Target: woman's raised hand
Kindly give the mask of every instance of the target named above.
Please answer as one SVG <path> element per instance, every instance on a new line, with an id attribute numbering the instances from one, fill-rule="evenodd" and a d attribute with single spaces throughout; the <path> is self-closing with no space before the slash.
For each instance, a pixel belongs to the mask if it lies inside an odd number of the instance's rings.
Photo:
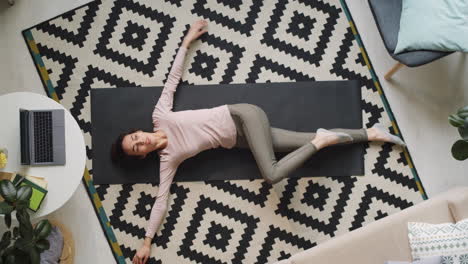
<path id="1" fill-rule="evenodd" d="M 188 48 L 191 42 L 197 39 L 198 37 L 207 32 L 208 31 L 204 28 L 208 25 L 208 22 L 204 20 L 199 20 L 194 23 L 191 26 L 183 41 L 182 46 L 185 46 L 183 47 Z"/>

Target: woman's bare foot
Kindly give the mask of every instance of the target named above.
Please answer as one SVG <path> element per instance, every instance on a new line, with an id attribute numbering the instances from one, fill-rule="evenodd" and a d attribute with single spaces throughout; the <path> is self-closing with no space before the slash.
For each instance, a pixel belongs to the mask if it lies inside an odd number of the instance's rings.
<path id="1" fill-rule="evenodd" d="M 317 149 L 318 150 L 324 148 L 328 146 L 335 145 L 341 143 L 343 143 L 352 142 L 353 140 L 351 136 L 345 133 L 337 132 L 335 132 L 320 128 L 321 129 L 318 129 L 315 137 L 311 142 Z"/>
<path id="2" fill-rule="evenodd" d="M 400 137 L 393 135 L 389 132 L 387 130 L 384 126 L 380 124 L 377 124 L 372 127 L 368 129 L 367 130 L 368 140 L 371 141 L 377 141 L 388 142 L 396 144 L 404 147 L 407 145 L 406 144 Z"/>

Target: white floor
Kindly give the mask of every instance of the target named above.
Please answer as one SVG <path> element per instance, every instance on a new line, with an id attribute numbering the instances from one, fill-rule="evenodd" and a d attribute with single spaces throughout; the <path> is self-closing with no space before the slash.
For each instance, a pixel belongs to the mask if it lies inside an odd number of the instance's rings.
<path id="1" fill-rule="evenodd" d="M 400 126 L 421 179 L 429 197 L 455 186 L 468 185 L 468 162 L 458 162 L 451 157 L 450 150 L 452 143 L 459 138 L 456 130 L 448 124 L 447 117 L 458 108 L 468 104 L 468 62 L 465 54 L 457 53 L 435 62 L 418 68 L 405 68 L 396 73 L 392 82 L 384 82 L 383 75 L 395 63 L 386 52 L 374 22 L 366 0 L 348 0 L 349 7 L 375 69 L 380 79 L 393 111 Z M 40 80 L 20 32 L 26 28 L 46 20 L 85 3 L 90 0 L 16 0 L 14 7 L 9 7 L 6 0 L 0 0 L 0 56 L 1 60 L 0 69 L 0 94 L 18 91 L 28 91 L 46 95 Z M 82 183 L 74 195 L 60 210 L 51 215 L 64 223 L 72 230 L 76 245 L 76 254 L 75 263 L 114 263 L 113 257 Z"/>

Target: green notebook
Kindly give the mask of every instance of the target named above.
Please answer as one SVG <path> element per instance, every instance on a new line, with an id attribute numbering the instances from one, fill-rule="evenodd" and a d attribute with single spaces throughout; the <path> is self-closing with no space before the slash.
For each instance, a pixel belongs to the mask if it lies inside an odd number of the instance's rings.
<path id="1" fill-rule="evenodd" d="M 32 211 L 36 212 L 38 210 L 48 191 L 35 183 L 22 176 L 22 175 L 16 174 L 12 182 L 15 186 L 31 186 L 32 190 L 32 195 L 30 200 L 29 207 Z"/>

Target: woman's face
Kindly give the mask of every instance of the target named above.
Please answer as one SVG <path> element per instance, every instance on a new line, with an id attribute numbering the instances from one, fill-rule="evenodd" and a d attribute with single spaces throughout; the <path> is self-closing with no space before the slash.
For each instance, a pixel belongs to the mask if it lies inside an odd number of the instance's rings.
<path id="1" fill-rule="evenodd" d="M 140 156 L 145 157 L 149 153 L 157 149 L 158 147 L 158 140 L 155 134 L 146 132 L 140 130 L 133 133 L 127 135 L 123 138 L 122 143 L 122 147 L 124 151 L 127 155 L 136 156 Z"/>

